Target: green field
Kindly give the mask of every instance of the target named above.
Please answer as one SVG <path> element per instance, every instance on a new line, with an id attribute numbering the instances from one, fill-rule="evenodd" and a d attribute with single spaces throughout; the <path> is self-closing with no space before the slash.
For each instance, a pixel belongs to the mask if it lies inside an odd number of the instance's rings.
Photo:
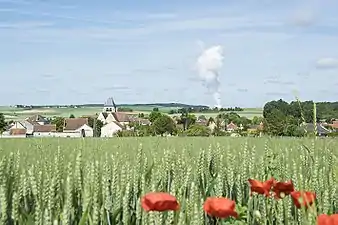
<path id="1" fill-rule="evenodd" d="M 174 137 L 166 138 L 146 137 L 148 138 L 76 139 L 24 139 L 16 140 L 4 139 L 0 141 L 0 190 L 1 224 L 35 224 L 63 224 L 129 224 L 134 225 L 195 224 L 281 224 L 314 224 L 315 214 L 338 212 L 338 194 L 337 190 L 338 176 L 338 142 L 333 139 L 303 139 L 283 138 L 277 139 L 255 138 L 228 138 L 224 137 L 196 138 L 186 138 Z M 316 191 L 317 197 L 316 203 L 311 210 L 296 209 L 293 205 L 290 196 L 277 200 L 259 195 L 249 196 L 248 178 L 266 180 L 272 176 L 279 181 L 293 180 L 296 190 Z M 180 211 L 164 213 L 146 213 L 140 206 L 140 197 L 149 191 L 166 191 L 176 196 L 181 206 Z M 202 207 L 204 199 L 208 196 L 223 196 L 236 200 L 236 209 L 240 216 L 237 220 L 217 221 L 205 215 Z"/>
<path id="2" fill-rule="evenodd" d="M 48 117 L 60 116 L 64 117 L 68 117 L 72 114 L 77 117 L 91 115 L 102 112 L 102 107 L 95 107 L 73 108 L 51 108 L 29 109 L 21 109 L 10 107 L 6 107 L 0 106 L 0 113 L 4 113 L 6 120 L 21 120 L 33 115 L 39 114 Z M 244 116 L 250 119 L 254 116 L 262 116 L 262 109 L 254 109 L 244 109 L 244 111 L 237 112 L 240 116 Z M 146 114 L 151 112 L 156 105 L 153 106 L 137 106 L 133 107 L 127 106 L 133 109 L 132 113 L 136 114 L 140 113 L 144 113 Z M 203 115 L 207 117 L 214 117 L 219 113 L 196 113 L 196 116 Z M 159 111 L 166 113 L 173 109 L 177 109 L 178 108 L 166 107 L 159 107 Z"/>

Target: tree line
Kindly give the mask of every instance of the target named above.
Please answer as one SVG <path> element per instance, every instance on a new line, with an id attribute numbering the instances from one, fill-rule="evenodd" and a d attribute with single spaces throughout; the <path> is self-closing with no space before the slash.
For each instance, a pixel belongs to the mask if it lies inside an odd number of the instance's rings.
<path id="1" fill-rule="evenodd" d="M 306 130 L 300 128 L 302 125 L 308 123 L 316 123 L 321 122 L 332 123 L 332 121 L 338 119 L 338 102 L 319 102 L 315 104 L 313 101 L 293 101 L 289 103 L 281 99 L 273 101 L 267 102 L 264 106 L 263 110 L 264 124 L 264 130 L 266 134 L 277 136 L 303 136 L 306 134 Z"/>

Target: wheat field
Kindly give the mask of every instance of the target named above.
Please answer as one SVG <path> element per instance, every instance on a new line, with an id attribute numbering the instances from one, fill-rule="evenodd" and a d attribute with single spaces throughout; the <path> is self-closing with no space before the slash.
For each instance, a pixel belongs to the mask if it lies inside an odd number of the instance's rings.
<path id="1" fill-rule="evenodd" d="M 338 211 L 338 159 L 338 141 L 333 139 L 303 139 L 236 138 L 221 137 L 199 138 L 182 138 L 178 137 L 162 138 L 149 137 L 145 138 L 82 139 L 30 139 L 14 140 L 6 139 L 0 141 L 0 206 L 1 224 L 42 224 L 46 225 L 67 224 L 150 225 L 189 224 L 193 225 L 220 224 L 274 224 L 278 225 L 315 224 L 315 216 L 322 213 L 333 213 Z M 280 181 L 292 179 L 297 189 L 315 191 L 317 196 L 315 209 L 310 212 L 295 209 L 289 196 L 279 201 L 255 195 L 250 197 L 249 193 L 248 178 L 265 180 L 273 176 Z M 168 192 L 176 196 L 181 206 L 180 211 L 163 213 L 153 212 L 147 213 L 141 209 L 140 197 L 150 191 L 161 191 Z M 236 201 L 236 210 L 240 216 L 237 220 L 233 219 L 220 220 L 208 217 L 203 211 L 202 205 L 207 196 L 223 196 Z"/>

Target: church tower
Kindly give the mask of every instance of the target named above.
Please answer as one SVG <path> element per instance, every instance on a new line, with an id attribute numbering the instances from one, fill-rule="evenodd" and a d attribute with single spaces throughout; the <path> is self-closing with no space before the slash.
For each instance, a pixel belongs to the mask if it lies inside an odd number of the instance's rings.
<path id="1" fill-rule="evenodd" d="M 109 98 L 108 98 L 104 105 L 103 112 L 117 112 L 117 108 L 113 98 L 111 97 Z"/>

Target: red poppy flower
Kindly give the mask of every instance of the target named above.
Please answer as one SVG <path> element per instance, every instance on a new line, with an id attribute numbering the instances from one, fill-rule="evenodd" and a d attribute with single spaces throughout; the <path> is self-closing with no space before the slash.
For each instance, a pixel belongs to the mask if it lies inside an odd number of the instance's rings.
<path id="1" fill-rule="evenodd" d="M 267 197 L 270 196 L 270 191 L 275 182 L 275 180 L 274 178 L 270 178 L 270 179 L 264 182 L 252 179 L 248 179 L 248 181 L 250 185 L 250 195 L 251 197 L 253 192 L 264 195 Z"/>
<path id="2" fill-rule="evenodd" d="M 238 216 L 237 212 L 235 210 L 235 201 L 230 200 L 230 199 L 219 197 L 210 197 L 205 200 L 203 208 L 204 210 L 209 216 L 221 218 L 227 218 L 231 216 L 237 218 Z"/>
<path id="3" fill-rule="evenodd" d="M 284 195 L 288 195 L 292 192 L 294 191 L 294 186 L 292 180 L 285 182 L 276 182 L 273 187 L 273 190 L 275 194 L 275 198 L 279 199 L 282 198 L 281 195 L 282 192 Z"/>
<path id="4" fill-rule="evenodd" d="M 338 214 L 329 215 L 323 214 L 322 214 L 317 217 L 317 225 L 337 225 L 338 223 Z"/>
<path id="5" fill-rule="evenodd" d="M 167 193 L 161 192 L 152 192 L 154 193 L 149 193 L 142 197 L 141 203 L 142 207 L 145 211 L 157 211 L 161 212 L 166 211 L 171 211 L 171 210 L 175 211 L 179 209 L 179 204 L 176 198 L 176 197 L 173 196 Z"/>
<path id="6" fill-rule="evenodd" d="M 316 194 L 313 192 L 305 191 L 307 192 L 295 191 L 291 193 L 291 196 L 294 204 L 297 208 L 301 208 L 302 206 L 307 208 L 313 204 L 316 198 Z"/>

